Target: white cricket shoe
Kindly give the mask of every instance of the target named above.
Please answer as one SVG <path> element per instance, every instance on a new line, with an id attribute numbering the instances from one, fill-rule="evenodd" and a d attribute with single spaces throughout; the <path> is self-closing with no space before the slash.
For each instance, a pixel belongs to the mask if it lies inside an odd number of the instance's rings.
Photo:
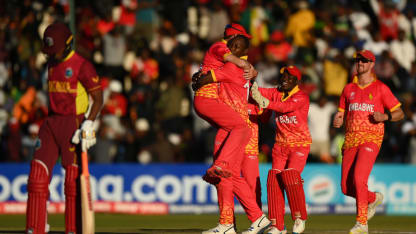
<path id="1" fill-rule="evenodd" d="M 242 232 L 242 234 L 254 234 L 263 233 L 271 224 L 271 222 L 264 214 L 260 217 L 254 222 L 252 224 L 246 231 Z"/>
<path id="2" fill-rule="evenodd" d="M 202 234 L 238 234 L 235 232 L 234 225 L 235 224 L 217 224 L 219 225 L 215 227 L 206 231 L 203 231 Z"/>
<path id="3" fill-rule="evenodd" d="M 382 193 L 378 192 L 375 193 L 376 197 L 375 201 L 369 204 L 368 205 L 368 209 L 367 220 L 369 220 L 375 215 L 376 211 L 376 207 L 382 204 L 384 197 Z"/>
<path id="4" fill-rule="evenodd" d="M 306 220 L 303 220 L 299 218 L 297 218 L 294 223 L 292 233 L 294 234 L 303 233 L 305 229 L 305 226 Z"/>
<path id="5" fill-rule="evenodd" d="M 287 234 L 287 230 L 284 228 L 283 230 L 279 230 L 277 227 L 273 226 L 272 226 L 264 232 L 267 234 Z"/>
<path id="6" fill-rule="evenodd" d="M 358 222 L 356 222 L 355 226 L 351 229 L 350 230 L 349 234 L 368 234 L 368 224 L 364 225 Z"/>

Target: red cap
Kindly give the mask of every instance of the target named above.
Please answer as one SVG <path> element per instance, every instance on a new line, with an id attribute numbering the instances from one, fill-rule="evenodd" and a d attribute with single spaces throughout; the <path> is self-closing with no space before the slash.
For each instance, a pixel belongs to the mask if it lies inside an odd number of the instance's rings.
<path id="1" fill-rule="evenodd" d="M 227 24 L 225 27 L 225 34 L 226 36 L 237 35 L 242 35 L 250 39 L 252 38 L 252 36 L 248 34 L 242 25 L 235 23 L 231 23 L 233 24 Z"/>
<path id="2" fill-rule="evenodd" d="M 43 45 L 42 52 L 46 54 L 54 54 L 58 52 L 68 46 L 72 41 L 72 34 L 68 27 L 65 24 L 61 23 L 53 23 L 47 27 L 44 33 L 43 41 Z"/>
<path id="3" fill-rule="evenodd" d="M 355 58 L 359 55 L 362 56 L 362 57 L 372 61 L 375 62 L 376 59 L 375 56 L 371 51 L 367 50 L 363 50 L 359 51 L 354 54 L 354 58 Z"/>
<path id="4" fill-rule="evenodd" d="M 288 71 L 289 74 L 294 76 L 297 77 L 298 80 L 301 80 L 301 77 L 302 75 L 299 69 L 295 66 L 290 65 L 292 66 L 283 67 L 280 69 L 280 73 L 282 74 L 286 71 Z"/>

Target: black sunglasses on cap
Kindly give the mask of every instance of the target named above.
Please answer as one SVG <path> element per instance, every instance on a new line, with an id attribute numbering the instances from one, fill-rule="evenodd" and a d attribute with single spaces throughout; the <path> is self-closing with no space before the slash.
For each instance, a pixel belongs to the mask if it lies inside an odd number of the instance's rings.
<path id="1" fill-rule="evenodd" d="M 365 58 L 359 57 L 360 58 L 355 58 L 355 62 L 357 63 L 361 62 L 362 63 L 368 63 L 373 61 Z"/>

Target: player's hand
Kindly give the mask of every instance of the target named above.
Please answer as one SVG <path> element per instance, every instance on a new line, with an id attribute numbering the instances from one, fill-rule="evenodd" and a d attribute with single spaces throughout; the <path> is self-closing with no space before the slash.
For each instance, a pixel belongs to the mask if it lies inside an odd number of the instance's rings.
<path id="1" fill-rule="evenodd" d="M 95 131 L 93 125 L 93 121 L 91 120 L 85 120 L 82 124 L 80 129 L 77 129 L 74 134 L 72 138 L 72 143 L 77 144 L 81 143 L 82 152 L 83 151 L 87 151 L 91 146 L 95 145 L 96 141 Z"/>
<path id="2" fill-rule="evenodd" d="M 334 117 L 333 124 L 333 125 L 335 128 L 339 128 L 343 125 L 344 113 L 342 112 L 337 112 Z"/>
<path id="3" fill-rule="evenodd" d="M 374 112 L 372 116 L 374 121 L 377 122 L 382 122 L 388 120 L 388 115 L 384 113 L 379 112 L 375 111 L 377 112 Z"/>
<path id="4" fill-rule="evenodd" d="M 258 85 L 257 82 L 254 82 L 251 88 L 251 94 L 252 98 L 256 101 L 261 108 L 267 108 L 270 102 L 267 98 L 263 97 L 258 89 Z"/>
<path id="5" fill-rule="evenodd" d="M 245 70 L 243 75 L 246 80 L 250 80 L 256 77 L 257 77 L 258 73 L 256 69 L 250 64 L 250 69 L 246 71 L 247 70 Z"/>

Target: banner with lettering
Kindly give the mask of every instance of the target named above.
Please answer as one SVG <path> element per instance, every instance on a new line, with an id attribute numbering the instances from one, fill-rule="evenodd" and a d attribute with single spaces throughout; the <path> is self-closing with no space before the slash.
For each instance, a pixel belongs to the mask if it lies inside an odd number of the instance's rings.
<path id="1" fill-rule="evenodd" d="M 129 164 L 90 164 L 92 194 L 97 212 L 112 212 L 150 214 L 185 213 L 212 213 L 218 211 L 216 191 L 214 187 L 204 182 L 201 177 L 209 165 L 202 164 L 153 164 L 149 165 Z M 401 214 L 416 215 L 416 176 L 416 167 L 408 165 L 382 165 L 375 165 L 369 180 L 369 188 L 374 191 L 380 191 L 385 195 L 384 205 L 379 207 L 379 211 L 388 214 Z M 340 165 L 308 164 L 302 174 L 308 207 L 310 213 L 355 213 L 355 200 L 342 194 L 340 186 Z M 24 213 L 27 196 L 26 188 L 29 169 L 29 164 L 21 164 L 5 163 L 0 165 L 0 213 Z M 52 178 L 49 186 L 50 194 L 48 209 L 51 213 L 61 213 L 63 209 L 64 193 L 63 188 L 65 172 L 58 164 L 54 169 Z M 266 186 L 267 174 L 271 164 L 261 164 L 260 168 L 263 208 L 267 212 L 267 193 Z M 236 212 L 243 212 L 240 206 L 236 206 Z"/>

